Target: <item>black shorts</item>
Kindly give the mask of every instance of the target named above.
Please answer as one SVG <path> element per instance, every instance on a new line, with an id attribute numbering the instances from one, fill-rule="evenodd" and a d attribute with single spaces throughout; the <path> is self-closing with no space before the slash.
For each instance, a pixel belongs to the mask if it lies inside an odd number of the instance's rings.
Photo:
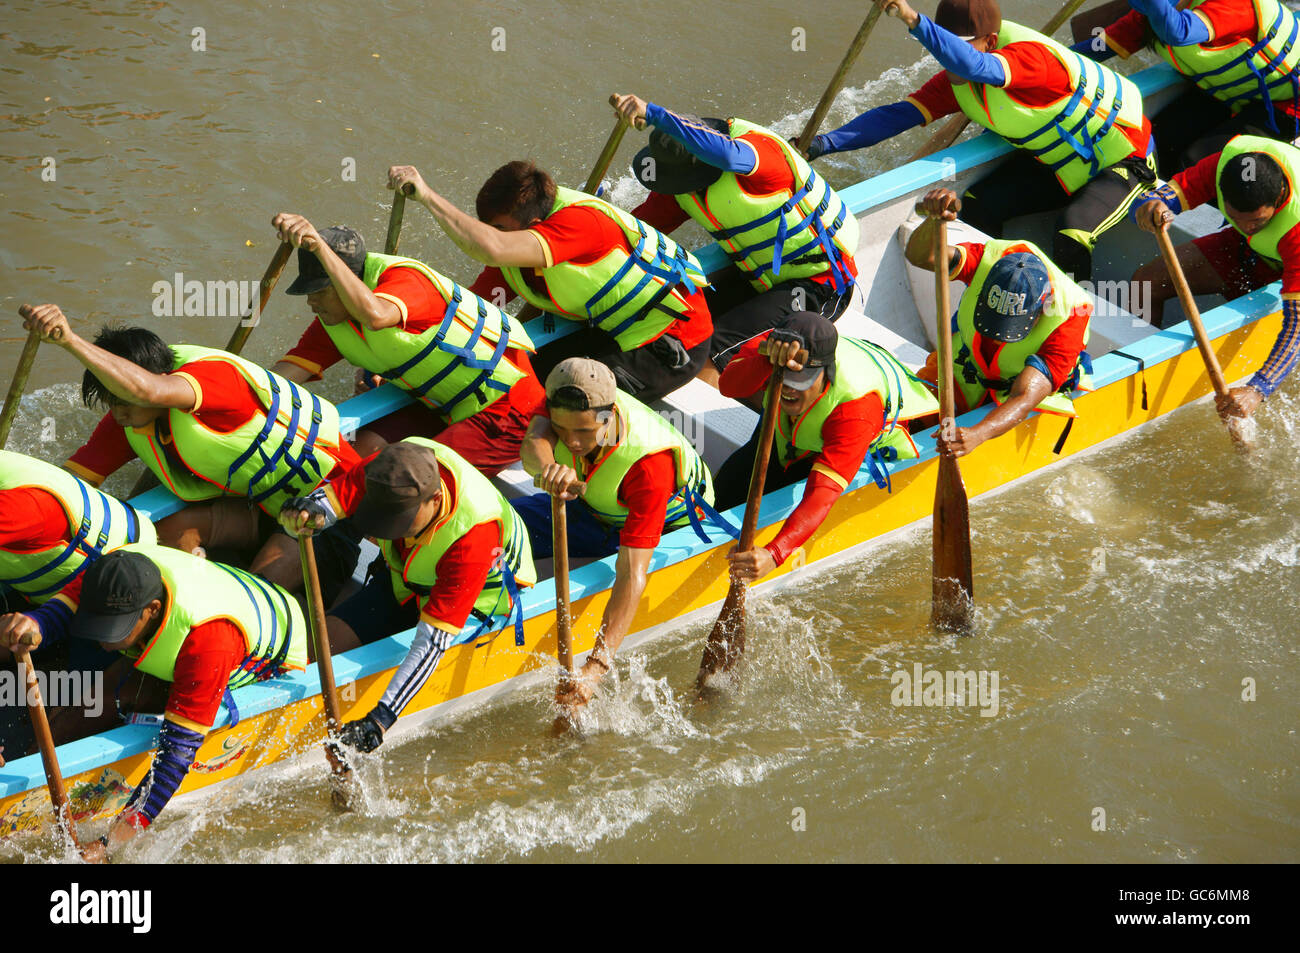
<path id="1" fill-rule="evenodd" d="M 1280 102 L 1274 102 L 1272 122 L 1277 126 L 1276 132 L 1271 126 L 1267 107 L 1261 102 L 1250 103 L 1233 116 L 1226 105 L 1198 87 L 1192 86 L 1172 101 L 1152 119 L 1160 166 L 1168 177 L 1219 151 L 1236 135 L 1248 134 L 1288 142 L 1300 135 L 1300 125 L 1295 117 L 1284 112 Z"/>
<path id="2" fill-rule="evenodd" d="M 368 568 L 366 580 L 362 588 L 328 613 L 349 625 L 358 636 L 362 644 L 368 644 L 414 627 L 419 622 L 419 598 L 408 598 L 405 603 L 399 603 L 393 591 L 390 571 L 382 554 L 374 559 Z"/>
<path id="3" fill-rule="evenodd" d="M 840 295 L 830 286 L 808 279 L 801 279 L 780 284 L 765 292 L 755 293 L 744 273 L 732 265 L 723 271 L 712 276 L 713 287 L 705 292 L 711 313 L 715 316 L 710 358 L 719 371 L 723 370 L 738 348 L 750 339 L 775 327 L 785 318 L 796 312 L 808 311 L 820 314 L 832 321 L 837 320 L 852 301 L 853 290 L 851 286 Z"/>
<path id="4" fill-rule="evenodd" d="M 645 403 L 650 403 L 663 397 L 687 383 L 699 373 L 709 355 L 710 341 L 704 341 L 685 352 L 686 362 L 675 368 L 666 363 L 664 356 L 669 349 L 668 335 L 663 335 L 660 340 L 627 352 L 621 350 L 613 336 L 601 329 L 587 327 L 543 345 L 531 360 L 539 379 L 544 382 L 551 369 L 563 360 L 572 357 L 592 358 L 606 364 L 614 374 L 620 388 Z"/>

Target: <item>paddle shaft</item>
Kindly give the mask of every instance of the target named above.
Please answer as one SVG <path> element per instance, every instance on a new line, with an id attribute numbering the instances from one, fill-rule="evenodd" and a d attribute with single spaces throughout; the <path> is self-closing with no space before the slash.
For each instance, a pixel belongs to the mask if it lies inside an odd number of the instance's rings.
<path id="1" fill-rule="evenodd" d="M 76 829 L 47 716 L 45 711 L 38 681 L 28 652 L 15 652 L 20 675 L 24 676 L 27 694 L 26 700 L 34 734 L 38 744 L 47 781 L 47 785 L 56 820 L 76 846 L 77 840 Z"/>
<path id="2" fill-rule="evenodd" d="M 697 689 L 703 689 L 710 675 L 732 668 L 743 652 L 744 644 L 746 584 L 732 576 L 727 594 L 717 620 L 708 637 L 697 680 Z M 752 470 L 747 501 L 736 551 L 745 554 L 753 549 L 758 517 L 779 411 L 781 388 L 785 372 L 785 367 L 773 367 L 768 383 L 759 439 Z M 802 359 L 808 360 L 805 352 Z"/>
<path id="3" fill-rule="evenodd" d="M 962 631 L 969 631 L 973 606 L 972 560 L 969 522 L 969 503 L 957 458 L 940 454 L 932 528 L 932 623 L 940 628 Z M 938 337 L 937 374 L 940 408 L 940 425 L 944 430 L 955 425 L 955 392 L 952 350 L 951 308 L 948 263 L 947 222 L 937 218 L 934 233 L 934 260 Z"/>
<path id="4" fill-rule="evenodd" d="M 385 255 L 395 255 L 399 246 L 401 229 L 403 221 L 406 196 L 405 189 L 395 191 L 390 214 L 385 242 Z"/>
<path id="5" fill-rule="evenodd" d="M 1092 8 L 1072 17 L 1070 25 L 1072 39 L 1077 43 L 1095 37 L 1095 29 L 1107 27 L 1132 10 L 1129 0 L 1111 0 L 1096 7 Z"/>
<path id="6" fill-rule="evenodd" d="M 321 687 L 323 704 L 327 721 L 327 741 L 325 748 L 333 776 L 341 780 L 348 776 L 350 769 L 329 740 L 338 732 L 342 724 L 341 712 L 335 682 L 324 607 L 315 555 L 313 538 L 309 535 L 300 535 L 299 545 L 304 581 L 310 605 L 310 629 Z"/>
<path id="7" fill-rule="evenodd" d="M 1217 396 L 1224 397 L 1228 394 L 1228 388 L 1219 363 L 1201 319 L 1196 303 L 1165 227 L 1161 227 L 1156 234 L 1162 256 L 1177 292 L 1178 297 L 1194 333 L 1195 338 L 1213 388 Z"/>
<path id="8" fill-rule="evenodd" d="M 628 123 L 621 115 L 616 123 L 598 157 L 583 187 L 583 192 L 594 195 L 604 178 L 628 128 Z M 611 97 L 611 105 L 615 98 Z"/>
<path id="9" fill-rule="evenodd" d="M 963 114 L 952 116 L 949 120 L 922 148 L 912 155 L 909 162 L 924 158 L 953 144 L 971 120 Z M 1065 4 L 1048 22 L 1040 32 L 1049 37 L 1081 6 L 1084 0 L 1068 0 Z"/>
<path id="10" fill-rule="evenodd" d="M 0 414 L 0 450 L 5 446 L 40 343 L 40 331 L 33 327 L 29 332 L 16 368 Z"/>
<path id="11" fill-rule="evenodd" d="M 572 651 L 569 577 L 569 558 L 567 538 L 567 512 L 566 501 L 559 496 L 552 496 L 552 517 L 554 576 L 556 596 L 557 643 L 557 658 L 562 668 L 561 687 L 566 691 L 571 684 L 574 667 Z"/>
<path id="12" fill-rule="evenodd" d="M 259 301 L 256 312 L 244 316 L 227 343 L 225 350 L 236 355 L 240 354 L 248 338 L 263 312 L 278 281 L 293 251 L 293 246 L 287 242 L 282 242 L 273 256 L 260 282 L 259 293 Z"/>
<path id="13" fill-rule="evenodd" d="M 848 73 L 860 53 L 883 11 L 882 7 L 873 5 L 845 54 L 840 64 L 796 142 L 796 147 L 801 151 L 806 152 L 843 84 Z"/>

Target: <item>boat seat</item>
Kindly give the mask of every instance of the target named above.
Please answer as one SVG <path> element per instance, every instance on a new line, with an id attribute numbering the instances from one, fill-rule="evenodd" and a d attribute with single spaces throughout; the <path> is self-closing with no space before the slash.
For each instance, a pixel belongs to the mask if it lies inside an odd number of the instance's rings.
<path id="1" fill-rule="evenodd" d="M 492 482 L 507 500 L 524 496 L 539 492 L 534 486 L 532 478 L 524 471 L 521 463 L 517 461 L 510 466 L 504 469 L 492 478 Z"/>
<path id="2" fill-rule="evenodd" d="M 926 349 L 908 340 L 890 328 L 872 319 L 858 309 L 856 300 L 841 316 L 836 323 L 836 328 L 841 335 L 867 340 L 885 348 L 910 369 L 917 370 L 925 364 L 928 354 Z"/>
<path id="3" fill-rule="evenodd" d="M 748 442 L 759 420 L 758 414 L 737 401 L 723 395 L 713 387 L 698 379 L 693 380 L 650 406 L 676 427 L 692 444 L 715 474 L 732 453 Z"/>

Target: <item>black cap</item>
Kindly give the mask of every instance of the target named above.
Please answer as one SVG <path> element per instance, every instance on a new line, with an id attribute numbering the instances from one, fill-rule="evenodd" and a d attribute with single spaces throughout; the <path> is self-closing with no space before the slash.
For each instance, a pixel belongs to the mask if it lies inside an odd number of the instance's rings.
<path id="1" fill-rule="evenodd" d="M 363 273 L 366 253 L 363 239 L 357 231 L 345 226 L 332 226 L 320 231 L 321 238 L 359 278 Z M 298 256 L 299 275 L 285 292 L 290 295 L 308 295 L 328 288 L 331 282 L 315 253 L 299 247 Z"/>
<path id="2" fill-rule="evenodd" d="M 412 525 L 421 506 L 435 495 L 441 487 L 441 471 L 433 450 L 411 442 L 403 441 L 386 446 L 366 467 L 365 495 L 352 517 L 354 527 L 363 535 L 381 539 L 397 539 L 407 536 L 413 529 Z"/>
<path id="3" fill-rule="evenodd" d="M 96 559 L 86 571 L 78 608 L 72 620 L 71 636 L 107 643 L 118 643 L 127 637 L 137 622 L 141 611 L 154 599 L 166 600 L 166 592 L 159 569 L 153 562 L 141 553 L 118 550 Z"/>
<path id="4" fill-rule="evenodd" d="M 701 160 L 689 152 L 682 143 L 656 128 L 649 136 L 649 144 L 635 155 L 632 162 L 633 175 L 650 191 L 670 195 L 684 194 L 703 190 L 721 176 L 722 170 Z M 730 125 L 728 120 L 678 115 L 684 124 L 711 128 L 729 137 Z"/>
<path id="5" fill-rule="evenodd" d="M 806 390 L 815 380 L 819 372 L 824 369 L 828 371 L 828 379 L 832 379 L 838 343 L 838 333 L 833 323 L 819 314 L 805 311 L 793 313 L 774 329 L 771 336 L 774 340 L 796 341 L 810 353 L 803 371 L 797 372 L 787 370 L 783 379 L 785 384 L 796 390 Z"/>

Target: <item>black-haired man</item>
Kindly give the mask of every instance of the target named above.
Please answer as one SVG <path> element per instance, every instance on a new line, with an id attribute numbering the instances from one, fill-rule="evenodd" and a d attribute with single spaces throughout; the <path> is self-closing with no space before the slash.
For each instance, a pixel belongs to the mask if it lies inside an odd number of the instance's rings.
<path id="1" fill-rule="evenodd" d="M 1300 201 L 1294 191 L 1300 175 L 1300 149 L 1262 137 L 1237 136 L 1220 152 L 1175 175 L 1167 184 L 1140 197 L 1133 213 L 1139 226 L 1153 233 L 1168 226 L 1175 213 L 1213 203 L 1231 223 L 1229 227 L 1176 247 L 1175 252 L 1193 294 L 1222 294 L 1230 300 L 1282 278 L 1283 327 L 1264 365 L 1243 385 L 1234 387 L 1215 403 L 1221 416 L 1249 417 L 1273 393 L 1300 359 Z M 1132 280 L 1151 286 L 1149 321 L 1160 327 L 1165 303 L 1176 296 L 1176 289 L 1162 259 L 1156 259 L 1137 269 Z"/>
<path id="2" fill-rule="evenodd" d="M 86 367 L 81 390 L 87 406 L 107 406 L 108 412 L 87 441 L 66 463 L 68 469 L 95 486 L 137 455 L 168 489 L 191 506 L 158 522 L 158 539 L 191 553 L 197 548 L 255 553 L 252 571 L 294 592 L 303 581 L 296 548 L 288 537 L 277 532 L 262 546 L 261 539 L 274 529 L 282 502 L 315 489 L 333 472 L 360 461 L 349 443 L 340 435 L 338 410 L 331 404 L 251 362 L 227 352 L 189 345 L 168 346 L 159 336 L 144 328 L 103 328 L 92 343 L 77 335 L 56 304 L 21 307 L 26 328 L 39 328 L 44 339 L 55 342 Z M 352 573 L 360 542 L 339 530 L 322 549 L 322 582 L 331 592 Z"/>

